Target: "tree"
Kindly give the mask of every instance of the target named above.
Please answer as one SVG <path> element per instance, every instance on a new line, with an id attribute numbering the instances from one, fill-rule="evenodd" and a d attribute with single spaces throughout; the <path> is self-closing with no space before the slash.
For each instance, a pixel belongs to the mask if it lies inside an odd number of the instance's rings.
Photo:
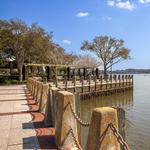
<path id="1" fill-rule="evenodd" d="M 64 50 L 59 46 L 53 43 L 52 38 L 52 33 L 48 33 L 42 28 L 36 24 L 31 24 L 33 25 L 29 26 L 24 22 L 22 20 L 16 19 L 11 19 L 10 21 L 2 20 L 0 20 L 0 51 L 1 55 L 2 53 L 6 56 L 14 56 L 17 63 L 17 65 L 19 76 L 20 81 L 22 81 L 22 70 L 24 62 L 29 63 L 57 63 L 59 59 L 55 59 L 58 54 L 63 54 Z"/>
<path id="2" fill-rule="evenodd" d="M 72 53 L 68 54 L 65 54 L 63 57 L 63 61 L 64 59 L 63 63 L 66 65 L 73 65 L 74 64 L 74 60 L 75 62 L 78 58 L 78 56 Z"/>
<path id="3" fill-rule="evenodd" d="M 25 23 L 19 20 L 10 20 L 10 22 L 6 21 L 0 21 L 0 47 L 2 52 L 9 54 L 11 52 L 15 57 L 17 62 L 18 72 L 19 72 L 20 82 L 22 79 L 22 68 L 24 61 L 25 52 L 24 43 L 26 36 L 27 31 L 27 27 Z"/>
<path id="4" fill-rule="evenodd" d="M 55 44 L 53 43 L 54 50 L 51 55 L 48 55 L 52 57 L 50 58 L 48 63 L 55 64 L 65 64 L 64 59 L 65 55 L 66 57 L 65 50 L 61 47 L 59 46 L 61 45 Z"/>
<path id="5" fill-rule="evenodd" d="M 73 62 L 74 65 L 82 67 L 89 67 L 96 68 L 100 66 L 101 65 L 97 60 L 96 58 L 86 54 L 87 55 L 79 55 Z"/>
<path id="6" fill-rule="evenodd" d="M 124 60 L 126 60 L 130 58 L 129 54 L 130 52 L 130 50 L 129 49 L 124 47 L 124 41 L 119 39 L 120 40 L 111 37 L 105 36 L 97 36 L 99 37 L 95 37 L 92 42 L 85 41 L 82 43 L 81 50 L 88 50 L 92 52 L 96 53 L 96 54 L 100 59 L 103 63 L 104 69 L 104 74 L 106 77 L 107 73 L 107 70 L 114 65 Z"/>

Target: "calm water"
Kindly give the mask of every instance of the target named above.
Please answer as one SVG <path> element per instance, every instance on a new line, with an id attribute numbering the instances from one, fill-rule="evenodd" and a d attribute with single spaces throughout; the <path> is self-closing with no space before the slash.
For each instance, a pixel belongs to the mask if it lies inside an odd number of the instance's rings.
<path id="1" fill-rule="evenodd" d="M 121 93 L 114 94 L 110 96 L 93 98 L 92 99 L 82 100 L 81 103 L 81 118 L 86 121 L 89 121 L 90 119 L 91 114 L 92 110 L 96 107 L 107 106 L 118 106 L 122 108 L 126 111 L 126 140 L 132 150 L 150 150 L 150 75 L 134 75 L 134 90 L 128 91 Z M 88 129 L 84 128 L 81 127 L 81 137 L 82 145 L 85 145 L 88 132 Z"/>

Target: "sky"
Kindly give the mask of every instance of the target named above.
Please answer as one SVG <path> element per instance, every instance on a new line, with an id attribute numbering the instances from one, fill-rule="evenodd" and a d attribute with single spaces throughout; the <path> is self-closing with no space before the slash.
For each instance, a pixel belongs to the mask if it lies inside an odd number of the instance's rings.
<path id="1" fill-rule="evenodd" d="M 0 19 L 4 19 L 8 20 L 13 18 L 17 18 L 21 19 L 30 25 L 33 23 L 38 23 L 42 27 L 48 32 L 53 32 L 53 40 L 64 48 L 65 48 L 66 52 L 72 52 L 75 54 L 82 53 L 80 49 L 81 45 L 84 40 L 92 41 L 95 36 L 103 36 L 105 35 L 117 38 L 118 39 L 122 39 L 126 42 L 124 46 L 131 50 L 130 54 L 132 58 L 131 60 L 122 62 L 114 66 L 114 69 L 139 68 L 150 68 L 150 0 L 0 0 Z"/>

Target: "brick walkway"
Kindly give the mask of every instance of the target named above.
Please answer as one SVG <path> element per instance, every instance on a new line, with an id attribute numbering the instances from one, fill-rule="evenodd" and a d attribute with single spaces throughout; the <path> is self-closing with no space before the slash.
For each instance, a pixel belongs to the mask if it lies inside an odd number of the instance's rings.
<path id="1" fill-rule="evenodd" d="M 40 149 L 44 149 L 48 150 L 53 149 L 57 149 L 55 144 L 54 137 L 55 132 L 54 128 L 46 127 L 45 127 L 43 122 L 44 116 L 44 115 L 38 112 L 38 108 L 33 98 L 27 90 L 25 85 L 14 85 L 12 86 L 0 86 L 0 150 L 12 150 L 33 149 L 35 150 Z"/>

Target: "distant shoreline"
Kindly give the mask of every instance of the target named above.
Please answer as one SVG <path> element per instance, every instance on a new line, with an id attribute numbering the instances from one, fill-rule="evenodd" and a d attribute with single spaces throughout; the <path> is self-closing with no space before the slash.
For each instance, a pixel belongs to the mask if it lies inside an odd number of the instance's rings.
<path id="1" fill-rule="evenodd" d="M 118 70 L 112 71 L 112 73 L 123 74 L 150 74 L 150 69 L 126 69 L 124 70 Z"/>

